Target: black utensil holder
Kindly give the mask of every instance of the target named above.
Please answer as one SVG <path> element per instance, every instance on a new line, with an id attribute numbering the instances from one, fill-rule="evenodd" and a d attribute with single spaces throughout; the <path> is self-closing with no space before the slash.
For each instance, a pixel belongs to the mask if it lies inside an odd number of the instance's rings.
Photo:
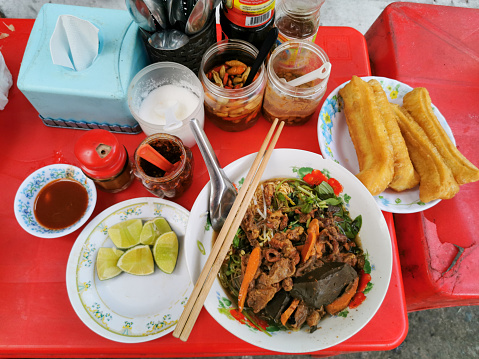
<path id="1" fill-rule="evenodd" d="M 175 62 L 184 65 L 193 71 L 197 76 L 203 55 L 210 46 L 216 43 L 216 25 L 215 16 L 212 16 L 205 28 L 201 32 L 189 37 L 189 42 L 184 46 L 175 50 L 160 50 L 151 46 L 148 40 L 147 34 L 143 32 L 142 33 L 146 49 L 151 62 L 152 63 L 167 61 Z"/>

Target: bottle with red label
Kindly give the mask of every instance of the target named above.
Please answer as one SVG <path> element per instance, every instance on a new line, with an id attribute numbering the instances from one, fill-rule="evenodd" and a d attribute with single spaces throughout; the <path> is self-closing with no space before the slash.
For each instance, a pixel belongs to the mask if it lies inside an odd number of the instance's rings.
<path id="1" fill-rule="evenodd" d="M 295 39 L 299 39 L 314 42 L 315 40 L 319 25 L 321 5 L 322 6 L 326 0 L 279 0 L 277 4 L 277 8 L 275 24 L 279 32 L 277 41 L 278 45 L 287 41 Z"/>
<path id="2" fill-rule="evenodd" d="M 260 48 L 262 43 L 265 39 L 268 32 L 274 25 L 275 11 L 275 0 L 222 0 L 220 15 L 220 23 L 223 31 L 227 38 L 240 39 L 253 44 L 256 48 Z"/>

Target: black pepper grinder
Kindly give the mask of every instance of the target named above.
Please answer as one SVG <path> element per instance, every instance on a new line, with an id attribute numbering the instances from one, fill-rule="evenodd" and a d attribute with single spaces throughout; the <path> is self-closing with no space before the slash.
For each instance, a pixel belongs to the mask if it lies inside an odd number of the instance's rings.
<path id="1" fill-rule="evenodd" d="M 99 129 L 89 130 L 89 131 L 79 139 L 75 145 L 74 151 L 75 155 L 80 162 L 80 166 L 85 175 L 92 179 L 100 190 L 112 193 L 120 192 L 125 189 L 131 184 L 134 177 L 126 148 L 120 144 L 115 136 L 111 133 L 105 130 Z"/>

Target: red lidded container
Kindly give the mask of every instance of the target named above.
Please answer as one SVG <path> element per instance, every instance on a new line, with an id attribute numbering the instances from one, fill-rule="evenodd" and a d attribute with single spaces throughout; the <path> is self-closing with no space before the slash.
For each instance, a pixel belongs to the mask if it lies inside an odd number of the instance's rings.
<path id="1" fill-rule="evenodd" d="M 80 166 L 85 175 L 92 179 L 99 188 L 107 192 L 114 193 L 124 190 L 131 184 L 134 177 L 126 148 L 120 144 L 115 136 L 110 132 L 100 129 L 89 130 L 89 131 L 79 139 L 75 145 L 74 151 L 75 155 L 80 162 Z"/>

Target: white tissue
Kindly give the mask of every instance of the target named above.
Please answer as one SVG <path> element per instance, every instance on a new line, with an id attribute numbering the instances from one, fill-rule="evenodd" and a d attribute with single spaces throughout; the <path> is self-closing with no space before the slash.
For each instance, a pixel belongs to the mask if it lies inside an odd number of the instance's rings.
<path id="1" fill-rule="evenodd" d="M 98 54 L 99 43 L 98 34 L 99 29 L 89 22 L 70 15 L 61 15 L 58 19 L 54 31 L 50 40 L 50 50 L 53 63 L 59 65 L 67 67 L 77 71 L 81 71 L 89 67 L 93 62 Z"/>
<path id="2" fill-rule="evenodd" d="M 0 53 L 0 110 L 3 110 L 8 102 L 8 94 L 9 90 L 13 83 L 12 78 L 12 76 L 6 65 L 5 61 L 1 52 Z"/>

